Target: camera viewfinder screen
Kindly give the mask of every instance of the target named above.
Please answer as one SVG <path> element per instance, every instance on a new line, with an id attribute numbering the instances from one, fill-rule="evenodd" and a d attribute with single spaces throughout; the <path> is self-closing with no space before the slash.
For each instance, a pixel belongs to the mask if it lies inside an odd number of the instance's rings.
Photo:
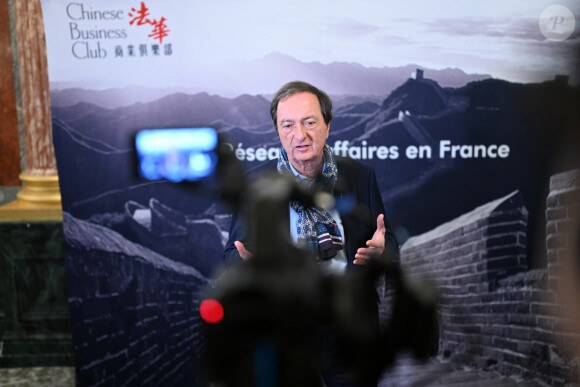
<path id="1" fill-rule="evenodd" d="M 160 180 L 165 179 L 172 182 L 195 181 L 208 177 L 214 172 L 218 161 L 216 150 L 218 143 L 217 132 L 212 128 L 177 128 L 175 129 L 145 129 L 138 132 L 135 138 L 135 143 L 137 154 L 139 175 L 148 180 Z"/>

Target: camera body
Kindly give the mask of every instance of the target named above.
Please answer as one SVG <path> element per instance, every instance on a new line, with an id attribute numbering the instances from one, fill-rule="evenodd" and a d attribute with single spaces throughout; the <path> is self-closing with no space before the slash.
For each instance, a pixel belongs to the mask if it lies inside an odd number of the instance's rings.
<path id="1" fill-rule="evenodd" d="M 208 383 L 229 386 L 275 385 L 280 386 L 319 386 L 321 382 L 320 369 L 324 367 L 325 360 L 321 350 L 321 337 L 327 337 L 329 328 L 340 357 L 349 361 L 343 365 L 356 385 L 375 385 L 384 371 L 393 364 L 399 351 L 410 350 L 419 358 L 432 354 L 433 337 L 437 335 L 436 298 L 427 301 L 408 285 L 393 257 L 381 256 L 340 276 L 323 275 L 314 256 L 308 251 L 298 247 L 290 239 L 288 202 L 296 200 L 307 206 L 315 205 L 318 190 L 316 186 L 305 188 L 290 177 L 276 173 L 263 175 L 251 181 L 246 181 L 244 170 L 230 148 L 222 145 L 216 130 L 209 128 L 184 128 L 180 129 L 149 129 L 141 131 L 135 137 L 139 175 L 148 180 L 164 179 L 177 183 L 198 183 L 214 175 L 219 179 L 219 195 L 235 212 L 244 207 L 248 215 L 247 224 L 248 236 L 254 249 L 252 259 L 227 268 L 205 295 L 206 299 L 214 301 L 223 309 L 223 317 L 204 323 L 207 345 L 204 349 L 205 373 Z M 389 325 L 379 328 L 375 280 L 386 274 L 395 290 Z M 363 216 L 364 210 L 355 206 L 341 206 L 351 211 L 350 216 Z M 344 211 L 337 202 L 338 211 Z M 436 294 L 432 288 L 426 292 Z"/>
<path id="2" fill-rule="evenodd" d="M 433 354 L 430 346 L 436 333 L 435 298 L 425 303 L 405 281 L 399 267 L 390 256 L 376 257 L 366 265 L 353 267 L 341 276 L 323 275 L 316 258 L 308 250 L 297 247 L 290 239 L 288 202 L 297 200 L 307 207 L 318 201 L 316 187 L 304 188 L 289 176 L 273 173 L 264 175 L 244 185 L 243 199 L 247 207 L 249 237 L 255 250 L 251 258 L 228 268 L 207 293 L 205 298 L 215 300 L 223 307 L 223 318 L 218 322 L 206 324 L 207 331 L 206 370 L 210 382 L 228 386 L 274 385 L 281 386 L 320 386 L 321 370 L 325 369 L 327 358 L 325 351 L 331 339 L 334 358 L 355 385 L 375 385 L 385 370 L 393 364 L 399 351 L 408 349 L 420 358 Z M 395 290 L 391 318 L 387 327 L 380 327 L 378 319 L 378 297 L 375 287 L 376 280 L 386 274 Z"/>

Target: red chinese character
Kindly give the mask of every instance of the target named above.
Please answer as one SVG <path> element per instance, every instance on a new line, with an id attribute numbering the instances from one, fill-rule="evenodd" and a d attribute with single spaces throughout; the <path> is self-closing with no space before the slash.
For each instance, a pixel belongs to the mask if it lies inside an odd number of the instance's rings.
<path id="1" fill-rule="evenodd" d="M 149 24 L 154 27 L 151 34 L 147 36 L 154 39 L 158 39 L 161 44 L 164 37 L 169 36 L 168 32 L 170 31 L 165 23 L 166 19 L 163 17 L 158 21 L 155 19 L 152 20 L 148 18 L 149 14 L 149 10 L 146 6 L 144 2 L 141 2 L 141 6 L 139 10 L 134 9 L 136 8 L 131 8 L 131 12 L 128 13 L 130 17 L 133 17 L 129 24 L 132 25 L 136 22 L 137 27 L 138 26 Z"/>
<path id="2" fill-rule="evenodd" d="M 147 36 L 159 40 L 159 43 L 162 43 L 163 39 L 163 38 L 168 36 L 168 32 L 170 31 L 165 23 L 166 18 L 162 17 L 159 21 L 160 22 L 154 21 L 154 27 L 151 34 Z"/>
<path id="3" fill-rule="evenodd" d="M 137 13 L 137 15 L 130 21 L 130 25 L 133 25 L 134 22 L 137 21 L 137 25 L 152 24 L 148 18 L 147 20 L 147 16 L 149 16 L 149 11 L 144 2 L 141 2 L 141 7 L 139 10 L 135 10 L 135 8 L 131 8 L 131 11 Z M 134 15 L 130 12 L 128 14 L 131 18 Z"/>

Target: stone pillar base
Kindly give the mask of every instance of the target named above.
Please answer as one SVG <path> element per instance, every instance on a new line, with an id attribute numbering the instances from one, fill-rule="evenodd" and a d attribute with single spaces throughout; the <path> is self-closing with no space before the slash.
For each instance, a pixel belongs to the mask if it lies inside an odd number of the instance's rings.
<path id="1" fill-rule="evenodd" d="M 58 176 L 38 176 L 21 173 L 19 177 L 24 184 L 23 188 L 17 194 L 17 200 L 0 207 L 0 221 L 62 221 L 62 215 L 61 198 L 58 181 Z"/>

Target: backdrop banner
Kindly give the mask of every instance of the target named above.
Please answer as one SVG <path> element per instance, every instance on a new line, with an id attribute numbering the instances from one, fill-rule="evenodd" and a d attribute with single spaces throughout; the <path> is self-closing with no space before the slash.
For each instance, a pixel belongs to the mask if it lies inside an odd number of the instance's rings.
<path id="1" fill-rule="evenodd" d="M 401 244 L 495 200 L 517 192 L 527 212 L 525 270 L 546 266 L 545 208 L 551 174 L 568 168 L 561 163 L 562 147 L 578 129 L 568 119 L 578 79 L 569 57 L 578 45 L 578 34 L 571 36 L 576 40 L 552 39 L 551 30 L 538 28 L 545 3 L 503 2 L 493 7 L 478 2 L 446 1 L 446 7 L 428 1 L 398 2 L 297 1 L 290 4 L 260 1 L 98 0 L 42 0 L 47 42 L 54 139 L 61 189 L 65 231 L 67 283 L 72 322 L 77 383 L 81 385 L 200 385 L 199 357 L 205 348 L 204 324 L 199 315 L 200 298 L 220 269 L 231 216 L 219 195 L 219 182 L 211 180 L 193 185 L 146 181 L 137 175 L 133 142 L 138 130 L 154 128 L 211 127 L 217 129 L 247 169 L 279 156 L 279 140 L 269 114 L 269 99 L 286 81 L 305 80 L 326 91 L 333 99 L 334 113 L 328 144 L 333 152 L 374 166 L 388 218 Z"/>

